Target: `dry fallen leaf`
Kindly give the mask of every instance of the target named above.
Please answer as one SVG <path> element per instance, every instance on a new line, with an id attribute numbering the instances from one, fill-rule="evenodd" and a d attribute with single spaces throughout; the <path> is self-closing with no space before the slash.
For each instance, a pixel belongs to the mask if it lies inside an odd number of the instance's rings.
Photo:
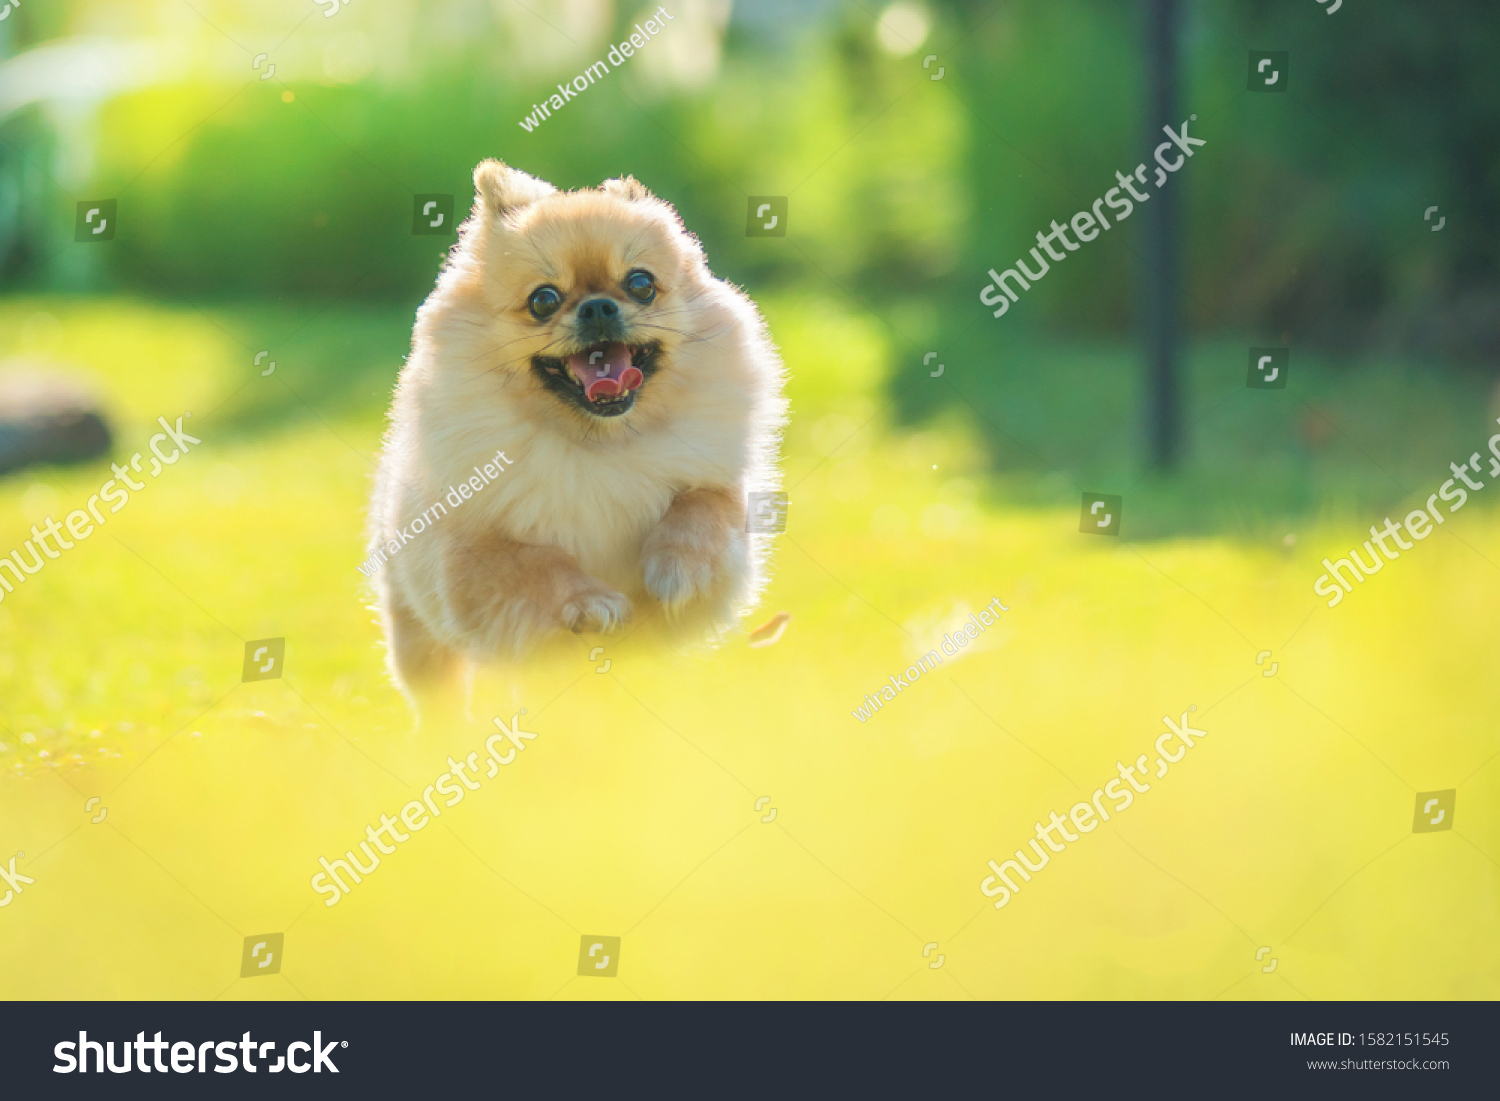
<path id="1" fill-rule="evenodd" d="M 779 640 L 791 618 L 790 614 L 784 611 L 778 613 L 769 621 L 749 634 L 749 645 L 753 648 L 760 648 L 772 645 Z"/>

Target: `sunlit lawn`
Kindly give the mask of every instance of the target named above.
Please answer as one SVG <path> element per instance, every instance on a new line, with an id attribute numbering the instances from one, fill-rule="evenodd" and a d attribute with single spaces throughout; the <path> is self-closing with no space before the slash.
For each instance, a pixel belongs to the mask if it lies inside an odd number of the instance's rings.
<path id="1" fill-rule="evenodd" d="M 567 659 L 520 674 L 491 670 L 477 684 L 472 719 L 416 724 L 383 675 L 380 640 L 359 573 L 364 503 L 388 387 L 403 355 L 407 320 L 399 310 L 170 309 L 126 302 L 14 301 L 0 306 L 0 355 L 79 365 L 108 395 L 123 456 L 144 448 L 156 416 L 178 417 L 203 441 L 98 530 L 0 603 L 0 851 L 35 880 L 0 913 L 0 995 L 7 997 L 864 997 L 1493 998 L 1500 994 L 1500 772 L 1495 659 L 1500 636 L 1500 524 L 1482 499 L 1330 611 L 1311 591 L 1322 555 L 1340 556 L 1377 515 L 1332 499 L 1303 514 L 1289 546 L 1281 529 L 1141 540 L 1109 539 L 1078 534 L 1078 488 L 1064 472 L 991 477 L 977 423 L 954 406 L 917 430 L 894 428 L 886 407 L 887 332 L 875 321 L 784 298 L 766 309 L 795 379 L 785 465 L 792 504 L 769 595 L 748 626 L 786 609 L 793 621 L 775 646 L 752 650 L 741 637 L 709 657 L 663 654 L 626 640 L 580 638 Z M 979 882 L 1035 833 L 1033 822 L 1090 797 L 1188 707 L 1208 736 L 1132 806 L 1060 854 L 997 913 Z M 332 909 L 308 884 L 313 875 L 469 753 L 522 707 L 535 740 L 509 765 L 404 843 Z M 80 507 L 110 474 L 102 465 L 25 471 L 0 483 L 0 551 L 20 545 L 31 523 Z M 850 712 L 964 616 L 998 596 L 1011 609 L 961 658 L 925 675 L 864 724 Z M 1424 388 L 1425 401 L 1461 427 L 1433 453 L 1457 459 L 1483 446 L 1490 429 L 1464 392 Z M 238 979 L 243 937 L 286 932 L 280 976 Z M 617 980 L 576 977 L 580 936 L 623 936 Z M 285 637 L 285 678 L 241 684 L 245 641 Z M 1125 352 L 1056 351 L 1049 367 L 1081 379 L 1131 369 Z M 1452 831 L 1413 834 L 1415 793 L 1458 788 Z M 1396 389 L 1363 416 L 1400 422 L 1413 392 Z M 1445 477 L 1443 457 L 1412 491 L 1424 498 Z M 251 359 L 266 347 L 279 367 L 263 378 Z"/>

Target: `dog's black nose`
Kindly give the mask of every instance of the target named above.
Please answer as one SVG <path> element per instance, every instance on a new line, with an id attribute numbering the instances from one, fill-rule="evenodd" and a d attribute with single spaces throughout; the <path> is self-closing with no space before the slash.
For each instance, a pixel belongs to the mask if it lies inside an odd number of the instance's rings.
<path id="1" fill-rule="evenodd" d="M 580 305 L 576 313 L 575 330 L 577 338 L 585 343 L 624 341 L 624 322 L 618 302 L 609 297 L 599 296 L 585 300 Z"/>
<path id="2" fill-rule="evenodd" d="M 616 319 L 619 314 L 619 306 L 613 299 L 606 297 L 597 297 L 583 302 L 578 309 L 578 319 L 582 322 L 606 322 Z"/>

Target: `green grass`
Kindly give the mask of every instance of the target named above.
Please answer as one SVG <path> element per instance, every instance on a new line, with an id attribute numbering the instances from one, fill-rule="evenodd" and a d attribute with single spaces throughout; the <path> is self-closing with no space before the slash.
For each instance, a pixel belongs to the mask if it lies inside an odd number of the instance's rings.
<path id="1" fill-rule="evenodd" d="M 945 409 L 964 411 L 983 435 L 1002 499 L 1029 504 L 1060 503 L 1082 489 L 1126 494 L 1131 536 L 1152 539 L 1185 534 L 1227 534 L 1242 540 L 1279 540 L 1340 508 L 1357 518 L 1392 509 L 1421 490 L 1423 500 L 1446 477 L 1449 459 L 1463 459 L 1492 433 L 1500 405 L 1500 389 L 1488 374 L 1431 363 L 1375 357 L 1353 362 L 1316 350 L 1293 349 L 1288 390 L 1247 389 L 1248 344 L 1223 339 L 1187 343 L 1181 359 L 1184 447 L 1179 469 L 1168 478 L 1146 470 L 1140 353 L 1117 345 L 1077 344 L 1064 350 L 1031 334 L 1008 339 L 984 323 L 947 341 L 940 328 L 914 325 L 901 332 L 926 331 L 927 347 L 943 347 L 944 374 L 936 380 L 917 368 L 922 353 L 907 353 L 893 387 L 904 422 L 916 424 Z"/>
<path id="2" fill-rule="evenodd" d="M 1332 611 L 1310 591 L 1322 555 L 1342 552 L 1370 522 L 1437 486 L 1448 461 L 1485 445 L 1484 395 L 1475 380 L 1387 365 L 1343 372 L 1308 362 L 1306 392 L 1233 394 L 1245 368 L 1232 347 L 1192 350 L 1190 471 L 1175 481 L 1143 479 L 1130 454 L 1134 360 L 1124 348 L 1032 346 L 1016 367 L 987 378 L 951 359 L 957 392 L 897 421 L 891 405 L 894 340 L 882 321 L 790 295 L 765 304 L 794 380 L 785 462 L 792 509 L 760 620 L 784 608 L 794 619 L 776 646 L 678 658 L 627 640 L 580 638 L 569 657 L 521 672 L 490 669 L 477 682 L 472 720 L 415 724 L 382 672 L 380 640 L 357 569 L 371 460 L 410 319 L 394 311 L 184 308 L 116 300 L 12 300 L 0 305 L 0 356 L 79 365 L 108 396 L 122 454 L 143 449 L 155 417 L 191 411 L 201 444 L 94 534 L 0 602 L 0 840 L 36 880 L 6 911 L 0 967 L 10 997 L 1206 997 L 1495 997 L 1500 991 L 1500 784 L 1493 657 L 1500 639 L 1500 524 L 1484 496 Z M 1062 853 L 998 914 L 978 890 L 987 866 L 1026 842 L 1034 820 L 1086 798 L 1190 704 L 1210 736 L 1133 807 Z M 538 740 L 330 909 L 308 885 L 313 872 L 410 799 L 523 705 Z M 863 725 L 849 711 L 955 618 L 999 595 L 1011 609 L 971 653 L 930 673 Z M 0 551 L 20 543 L 35 511 L 78 508 L 108 475 L 102 466 L 27 471 L 0 483 Z M 1079 535 L 1077 487 L 1118 493 L 1128 478 L 1124 539 Z M 625 935 L 619 983 L 573 978 L 582 933 Z M 282 976 L 237 980 L 242 936 L 287 932 Z M 286 678 L 240 684 L 245 640 L 286 637 Z M 1454 831 L 1412 835 L 1415 792 L 1458 788 Z M 1331 410 L 1343 433 L 1301 444 L 1287 395 Z M 262 379 L 250 360 L 268 346 L 279 368 Z M 935 939 L 947 964 L 931 971 L 920 950 Z M 1281 962 L 1268 976 L 1253 957 L 1267 943 Z M 98 826 L 83 811 L 93 795 L 109 810 Z"/>

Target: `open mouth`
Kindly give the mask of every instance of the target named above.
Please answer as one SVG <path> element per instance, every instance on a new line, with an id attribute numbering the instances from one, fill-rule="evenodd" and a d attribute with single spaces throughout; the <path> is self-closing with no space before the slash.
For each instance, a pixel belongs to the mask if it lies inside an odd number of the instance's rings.
<path id="1" fill-rule="evenodd" d="M 600 342 L 581 349 L 565 357 L 533 356 L 533 367 L 547 388 L 591 415 L 603 418 L 622 415 L 633 406 L 636 392 L 654 371 L 660 346 L 656 343 L 637 345 L 615 342 Z"/>

